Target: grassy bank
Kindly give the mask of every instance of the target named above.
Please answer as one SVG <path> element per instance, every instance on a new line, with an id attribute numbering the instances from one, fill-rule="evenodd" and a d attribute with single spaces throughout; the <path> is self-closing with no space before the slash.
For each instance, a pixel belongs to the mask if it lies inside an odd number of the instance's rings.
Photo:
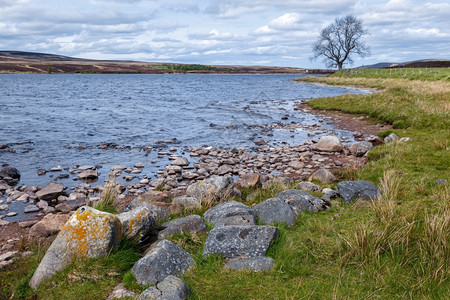
<path id="1" fill-rule="evenodd" d="M 223 260 L 219 257 L 202 258 L 201 253 L 206 236 L 178 235 L 170 238 L 191 253 L 197 265 L 182 278 L 191 288 L 193 299 L 446 299 L 450 291 L 449 276 L 450 200 L 449 185 L 436 182 L 436 180 L 449 180 L 450 84 L 446 79 L 432 81 L 389 78 L 351 77 L 338 74 L 329 77 L 302 78 L 302 82 L 308 82 L 376 88 L 380 92 L 368 95 L 348 95 L 310 100 L 309 105 L 316 108 L 335 110 L 370 116 L 374 121 L 392 124 L 392 131 L 401 137 L 411 137 L 411 141 L 404 143 L 392 143 L 377 147 L 369 152 L 369 163 L 365 168 L 349 170 L 341 175 L 341 179 L 367 179 L 377 184 L 383 192 L 383 198 L 372 203 L 358 201 L 347 205 L 338 199 L 332 202 L 331 210 L 318 213 L 302 213 L 292 228 L 280 226 L 282 235 L 270 249 L 268 255 L 276 260 L 272 271 L 256 273 L 223 270 Z M 129 270 L 138 257 L 137 248 L 131 243 L 126 243 L 108 258 L 76 262 L 65 271 L 41 286 L 36 294 L 27 288 L 26 283 L 43 254 L 42 250 L 35 251 L 35 255 L 19 261 L 0 272 L 0 299 L 7 298 L 14 293 L 14 298 L 63 299 L 104 299 L 116 284 L 122 281 L 131 289 L 137 292 L 143 289 L 132 280 Z M 248 204 L 257 203 L 275 195 L 286 186 L 276 185 L 267 190 L 244 191 L 255 195 L 244 200 Z"/>

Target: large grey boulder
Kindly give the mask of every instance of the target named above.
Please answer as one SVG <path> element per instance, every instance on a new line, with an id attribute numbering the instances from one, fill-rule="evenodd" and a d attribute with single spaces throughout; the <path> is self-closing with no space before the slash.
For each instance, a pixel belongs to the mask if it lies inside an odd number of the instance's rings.
<path id="1" fill-rule="evenodd" d="M 278 198 L 270 198 L 256 205 L 253 209 L 256 215 L 261 223 L 267 225 L 273 225 L 277 223 L 284 223 L 291 227 L 295 223 L 296 215 L 291 206 L 284 201 Z"/>
<path id="2" fill-rule="evenodd" d="M 162 240 L 155 245 L 145 256 L 136 262 L 132 268 L 132 273 L 138 283 L 145 285 L 153 285 L 167 277 L 169 275 L 183 275 L 194 263 L 194 261 L 190 254 L 186 252 L 177 245 L 167 240 Z"/>
<path id="3" fill-rule="evenodd" d="M 289 189 L 281 192 L 275 197 L 284 201 L 291 206 L 296 213 L 300 213 L 300 212 L 305 210 L 312 211 L 320 211 L 325 210 L 329 208 L 329 204 L 323 200 L 313 196 L 305 191 L 293 189 Z"/>
<path id="4" fill-rule="evenodd" d="M 373 148 L 373 144 L 367 141 L 363 141 L 358 143 L 353 144 L 349 147 L 349 151 L 354 155 L 358 157 L 364 156 L 367 152 Z"/>
<path id="5" fill-rule="evenodd" d="M 249 207 L 240 202 L 234 201 L 227 201 L 219 204 L 206 211 L 203 216 L 207 222 L 215 226 L 242 225 L 252 225 L 256 224 L 253 210 Z"/>
<path id="6" fill-rule="evenodd" d="M 102 212 L 87 206 L 83 206 L 75 212 L 61 229 L 58 235 L 49 248 L 35 272 L 29 283 L 31 288 L 36 289 L 45 280 L 50 278 L 71 263 L 75 258 L 90 258 L 107 256 L 119 243 L 122 237 L 122 230 L 120 221 L 117 217 L 109 213 Z"/>
<path id="7" fill-rule="evenodd" d="M 260 257 L 238 258 L 232 259 L 224 265 L 224 269 L 229 269 L 241 271 L 242 270 L 247 270 L 256 272 L 261 271 L 269 271 L 272 267 L 274 263 L 274 259 L 269 257 L 261 256 Z"/>
<path id="8" fill-rule="evenodd" d="M 324 136 L 322 137 L 321 137 L 316 145 L 316 149 L 320 151 L 333 152 L 338 151 L 342 151 L 343 147 L 338 138 L 334 136 Z"/>
<path id="9" fill-rule="evenodd" d="M 259 226 L 254 225 L 250 226 L 219 226 L 210 231 L 205 244 L 203 252 L 203 256 L 214 254 L 222 255 L 227 258 L 239 257 L 243 256 L 252 257 L 264 256 L 266 253 L 272 241 L 279 236 L 280 232 L 278 228 L 271 226 Z"/>
<path id="10" fill-rule="evenodd" d="M 174 276 L 170 275 L 165 278 L 165 279 L 154 286 L 149 288 L 140 294 L 138 300 L 183 300 L 187 299 L 190 295 L 190 291 L 187 285 L 180 279 Z"/>
<path id="11" fill-rule="evenodd" d="M 234 181 L 232 177 L 213 177 L 205 180 L 194 183 L 189 185 L 186 192 L 188 196 L 191 196 L 196 198 L 202 202 L 208 202 L 216 200 L 220 200 L 225 198 L 233 194 L 233 185 Z"/>
<path id="12" fill-rule="evenodd" d="M 366 200 L 372 200 L 376 199 L 382 195 L 380 191 L 373 183 L 363 180 L 358 181 L 342 181 L 337 184 L 338 191 L 341 196 L 345 202 L 349 202 L 360 198 Z"/>
<path id="13" fill-rule="evenodd" d="M 49 183 L 49 184 L 37 192 L 36 191 L 36 196 L 37 196 L 39 200 L 43 200 L 47 201 L 55 199 L 62 194 L 65 187 L 63 184 L 52 182 Z"/>
<path id="14" fill-rule="evenodd" d="M 152 210 L 145 206 L 141 206 L 132 210 L 118 214 L 117 216 L 121 222 L 123 230 L 123 235 L 129 238 L 140 237 L 145 235 L 150 232 L 155 224 L 155 220 L 154 215 Z"/>
<path id="15" fill-rule="evenodd" d="M 167 222 L 161 225 L 164 229 L 158 233 L 158 239 L 162 239 L 170 235 L 186 232 L 187 233 L 194 234 L 208 232 L 208 229 L 205 224 L 203 220 L 200 216 L 196 215 L 192 215 L 184 217 L 175 219 Z"/>

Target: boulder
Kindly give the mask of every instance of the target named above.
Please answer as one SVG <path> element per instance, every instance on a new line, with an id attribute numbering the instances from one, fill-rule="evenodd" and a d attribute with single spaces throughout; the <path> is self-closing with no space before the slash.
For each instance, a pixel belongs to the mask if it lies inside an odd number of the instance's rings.
<path id="1" fill-rule="evenodd" d="M 240 189 L 245 188 L 250 188 L 254 187 L 258 184 L 260 177 L 260 175 L 256 173 L 248 173 L 243 175 L 242 175 L 240 179 L 235 183 L 235 187 Z"/>
<path id="2" fill-rule="evenodd" d="M 300 212 L 305 210 L 312 211 L 320 211 L 325 210 L 329 208 L 329 204 L 323 200 L 313 196 L 307 192 L 300 190 L 291 189 L 280 192 L 275 197 L 284 201 L 290 205 L 296 213 L 300 213 Z"/>
<path id="3" fill-rule="evenodd" d="M 309 178 L 309 180 L 311 180 L 315 179 L 321 182 L 327 183 L 331 183 L 335 181 L 336 181 L 336 177 L 327 169 L 321 168 L 313 173 Z"/>
<path id="4" fill-rule="evenodd" d="M 390 134 L 384 138 L 384 143 L 387 143 L 395 141 L 399 139 L 399 138 L 396 134 L 392 133 Z"/>
<path id="5" fill-rule="evenodd" d="M 358 157 L 364 156 L 367 152 L 373 148 L 373 147 L 372 143 L 365 141 L 364 141 L 357 143 L 353 144 L 349 147 L 349 151 L 354 155 Z"/>
<path id="6" fill-rule="evenodd" d="M 41 220 L 35 224 L 30 228 L 29 235 L 31 237 L 47 237 L 58 233 L 67 221 L 69 218 L 69 216 L 65 214 L 54 214 L 50 213 Z"/>
<path id="7" fill-rule="evenodd" d="M 122 230 L 120 220 L 115 216 L 111 214 L 99 211 L 90 207 L 83 206 L 75 212 L 61 229 L 58 235 L 47 251 L 35 272 L 29 283 L 31 288 L 36 289 L 45 280 L 50 278 L 71 263 L 75 258 L 90 258 L 106 256 L 119 244 L 122 236 Z"/>
<path id="8" fill-rule="evenodd" d="M 232 177 L 213 177 L 205 180 L 194 183 L 188 186 L 187 191 L 187 195 L 191 196 L 196 198 L 202 202 L 207 201 L 220 200 L 229 196 L 233 193 L 233 183 L 234 181 Z"/>
<path id="9" fill-rule="evenodd" d="M 338 191 L 341 196 L 347 203 L 353 200 L 360 198 L 366 200 L 372 200 L 376 199 L 382 195 L 380 191 L 373 183 L 363 180 L 358 181 L 342 181 L 337 184 Z"/>
<path id="10" fill-rule="evenodd" d="M 133 298 L 133 299 L 137 296 L 135 293 L 130 291 L 126 289 L 122 283 L 121 283 L 117 285 L 112 292 L 108 297 L 107 300 L 110 300 L 124 298 Z"/>
<path id="11" fill-rule="evenodd" d="M 333 199 L 335 199 L 339 197 L 339 195 L 338 191 L 330 189 L 323 189 L 324 195 L 320 198 L 325 201 L 329 201 Z"/>
<path id="12" fill-rule="evenodd" d="M 256 257 L 265 255 L 272 241 L 278 237 L 280 233 L 278 228 L 271 226 L 263 226 L 251 225 L 249 226 L 222 226 L 216 227 L 210 231 L 205 244 L 203 252 L 203 256 L 214 254 L 222 255 L 227 258 L 239 257 L 243 256 L 250 257 Z"/>
<path id="13" fill-rule="evenodd" d="M 15 185 L 20 179 L 21 175 L 18 169 L 8 166 L 1 169 L 0 170 L 0 180 L 4 180 L 8 185 Z"/>
<path id="14" fill-rule="evenodd" d="M 256 224 L 253 210 L 247 206 L 242 203 L 235 201 L 227 201 L 219 204 L 206 211 L 203 216 L 207 222 L 215 226 L 242 225 L 252 225 Z"/>
<path id="15" fill-rule="evenodd" d="M 224 265 L 224 269 L 229 269 L 241 271 L 244 270 L 252 271 L 256 272 L 261 271 L 269 271 L 272 267 L 274 263 L 274 259 L 269 257 L 261 256 L 260 257 L 238 258 L 232 259 Z"/>
<path id="16" fill-rule="evenodd" d="M 320 151 L 330 152 L 341 151 L 343 150 L 343 147 L 338 138 L 334 136 L 324 136 L 322 137 L 321 137 L 316 145 L 316 149 Z"/>
<path id="17" fill-rule="evenodd" d="M 306 190 L 314 192 L 318 192 L 322 191 L 322 187 L 319 186 L 311 182 L 303 181 L 299 183 L 298 184 L 298 188 L 299 186 L 302 190 Z"/>
<path id="18" fill-rule="evenodd" d="M 384 144 L 384 143 L 383 139 L 377 136 L 373 136 L 368 139 L 368 143 L 369 142 L 374 146 L 378 146 Z"/>
<path id="19" fill-rule="evenodd" d="M 86 171 L 82 171 L 78 176 L 79 179 L 84 180 L 97 180 L 99 175 L 98 176 L 98 172 L 95 170 L 84 170 Z"/>
<path id="20" fill-rule="evenodd" d="M 58 205 L 55 206 L 56 210 L 66 213 L 77 210 L 80 207 L 86 205 L 86 203 L 85 198 L 80 198 L 76 200 L 68 200 L 58 204 Z"/>
<path id="21" fill-rule="evenodd" d="M 155 224 L 155 220 L 152 210 L 145 206 L 141 206 L 132 210 L 118 214 L 117 216 L 121 222 L 123 231 L 123 235 L 129 238 L 139 237 L 139 238 L 149 233 L 152 229 Z"/>
<path id="22" fill-rule="evenodd" d="M 187 158 L 183 157 L 179 157 L 177 158 L 173 161 L 172 162 L 171 164 L 175 166 L 179 166 L 183 167 L 184 166 L 188 166 L 189 164 L 189 162 Z"/>
<path id="23" fill-rule="evenodd" d="M 194 263 L 194 261 L 190 254 L 186 252 L 177 245 L 167 240 L 162 240 L 155 245 L 145 256 L 136 262 L 132 268 L 132 273 L 138 283 L 145 285 L 153 285 L 171 275 L 183 275 Z"/>
<path id="24" fill-rule="evenodd" d="M 63 184 L 52 182 L 50 182 L 47 186 L 36 192 L 36 196 L 41 200 L 49 201 L 55 199 L 56 199 L 62 194 L 65 187 Z"/>
<path id="25" fill-rule="evenodd" d="M 170 235 L 177 234 L 185 232 L 187 233 L 194 234 L 208 232 L 208 229 L 205 224 L 203 220 L 200 216 L 196 215 L 191 215 L 184 217 L 175 219 L 167 222 L 161 225 L 164 229 L 158 233 L 158 238 L 163 239 Z"/>
<path id="26" fill-rule="evenodd" d="M 143 206 L 151 210 L 153 218 L 154 218 L 156 223 L 160 222 L 164 220 L 169 217 L 170 213 L 169 210 L 164 207 L 160 206 L 147 202 L 140 196 L 138 196 L 127 205 L 123 210 L 123 212 L 126 212 Z"/>
<path id="27" fill-rule="evenodd" d="M 284 223 L 291 227 L 294 224 L 296 219 L 296 215 L 291 206 L 284 201 L 280 199 L 276 198 L 270 198 L 256 205 L 253 209 L 256 215 L 261 223 L 267 225 L 273 225 L 277 223 Z"/>
<path id="28" fill-rule="evenodd" d="M 165 300 L 163 299 L 172 300 L 183 300 L 187 299 L 190 295 L 190 291 L 187 285 L 180 279 L 174 276 L 170 275 L 165 278 L 165 279 L 154 286 L 149 288 L 140 294 L 138 300 Z"/>
<path id="29" fill-rule="evenodd" d="M 193 208 L 201 208 L 201 204 L 199 200 L 193 197 L 189 197 L 183 196 L 181 197 L 177 197 L 172 200 L 172 203 L 180 204 L 184 206 L 184 207 L 188 209 Z"/>

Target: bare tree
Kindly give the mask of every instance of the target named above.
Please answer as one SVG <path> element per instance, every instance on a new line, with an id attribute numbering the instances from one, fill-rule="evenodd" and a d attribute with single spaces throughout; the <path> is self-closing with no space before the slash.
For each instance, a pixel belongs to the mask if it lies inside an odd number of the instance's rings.
<path id="1" fill-rule="evenodd" d="M 363 28 L 362 21 L 353 16 L 349 15 L 343 18 L 336 18 L 334 22 L 323 29 L 322 30 L 318 39 L 313 46 L 313 54 L 312 61 L 323 56 L 326 66 L 332 68 L 336 67 L 341 70 L 345 62 L 352 63 L 351 54 L 357 54 L 362 57 L 370 54 L 370 50 L 365 44 L 363 37 L 365 35 L 369 32 Z"/>

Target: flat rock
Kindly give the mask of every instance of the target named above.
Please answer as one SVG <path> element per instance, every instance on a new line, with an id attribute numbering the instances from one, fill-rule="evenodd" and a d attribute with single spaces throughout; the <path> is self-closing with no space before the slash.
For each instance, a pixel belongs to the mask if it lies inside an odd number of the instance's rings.
<path id="1" fill-rule="evenodd" d="M 58 204 L 58 205 L 55 206 L 56 210 L 60 211 L 64 213 L 68 213 L 69 212 L 74 211 L 80 207 L 85 205 L 86 203 L 85 199 L 84 198 L 80 198 L 76 200 L 68 200 Z"/>
<path id="2" fill-rule="evenodd" d="M 251 188 L 257 185 L 259 181 L 260 177 L 260 175 L 256 173 L 246 173 L 248 174 L 243 174 L 237 182 L 236 180 L 235 187 L 242 189 L 243 188 Z"/>
<path id="3" fill-rule="evenodd" d="M 122 230 L 120 220 L 115 216 L 111 214 L 99 211 L 90 207 L 84 206 L 76 211 L 69 219 L 63 227 L 47 251 L 35 272 L 29 283 L 30 287 L 36 290 L 39 285 L 45 280 L 50 278 L 70 264 L 75 258 L 90 258 L 107 256 L 119 243 L 122 237 Z"/>
<path id="4" fill-rule="evenodd" d="M 249 226 L 219 226 L 211 230 L 206 241 L 203 252 L 203 256 L 214 254 L 222 255 L 228 258 L 239 257 L 243 256 L 250 257 L 256 257 L 265 255 L 272 241 L 279 236 L 280 232 L 278 228 L 271 226 L 262 226 L 253 225 Z"/>
<path id="5" fill-rule="evenodd" d="M 366 200 L 373 200 L 378 198 L 381 194 L 380 190 L 372 183 L 369 181 L 361 180 L 359 181 L 342 181 L 337 184 L 338 191 L 341 196 L 345 202 L 349 202 L 360 198 Z"/>
<path id="6" fill-rule="evenodd" d="M 188 166 L 189 164 L 189 162 L 187 158 L 183 157 L 179 157 L 177 158 L 173 161 L 172 162 L 171 164 L 175 166 Z"/>
<path id="7" fill-rule="evenodd" d="M 172 200 L 172 203 L 180 204 L 189 209 L 190 208 L 201 208 L 201 204 L 199 200 L 193 197 L 192 197 L 180 196 L 182 197 L 177 197 Z"/>
<path id="8" fill-rule="evenodd" d="M 140 206 L 132 210 L 118 214 L 117 216 L 121 222 L 123 231 L 123 235 L 129 238 L 141 237 L 149 233 L 152 229 L 155 224 L 155 220 L 153 212 L 149 207 L 145 206 Z"/>
<path id="9" fill-rule="evenodd" d="M 322 191 L 322 187 L 319 186 L 311 182 L 305 181 L 303 181 L 298 183 L 298 187 L 299 187 L 303 190 L 311 191 L 314 192 L 318 192 Z"/>
<path id="10" fill-rule="evenodd" d="M 196 234 L 201 233 L 208 232 L 208 229 L 205 224 L 203 220 L 200 216 L 196 215 L 191 215 L 184 217 L 175 219 L 167 222 L 161 225 L 164 229 L 158 233 L 158 239 L 162 239 L 168 236 L 185 232 L 185 233 Z"/>
<path id="11" fill-rule="evenodd" d="M 215 226 L 243 225 L 255 225 L 256 223 L 253 210 L 249 207 L 242 203 L 235 201 L 227 201 L 219 204 L 206 211 L 203 216 L 207 222 Z"/>
<path id="12" fill-rule="evenodd" d="M 275 197 L 284 201 L 290 205 L 296 213 L 300 213 L 300 212 L 305 210 L 312 211 L 320 211 L 325 210 L 329 208 L 329 204 L 323 200 L 313 196 L 305 191 L 293 189 L 289 189 L 281 192 Z"/>
<path id="13" fill-rule="evenodd" d="M 65 188 L 66 187 L 62 184 L 53 182 L 50 182 L 47 186 L 36 192 L 36 197 L 37 195 L 38 199 L 47 201 L 51 200 L 56 199 L 60 196 Z"/>
<path id="14" fill-rule="evenodd" d="M 180 279 L 174 276 L 170 275 L 165 278 L 165 279 L 154 286 L 149 288 L 140 294 L 138 300 L 183 300 L 187 299 L 190 295 L 190 291 L 187 285 Z"/>
<path id="15" fill-rule="evenodd" d="M 354 155 L 358 157 L 364 156 L 367 152 L 373 148 L 373 147 L 372 143 L 365 141 L 364 141 L 357 143 L 353 144 L 349 147 L 349 151 Z"/>
<path id="16" fill-rule="evenodd" d="M 35 206 L 37 205 L 31 204 L 27 206 L 24 209 L 24 213 L 30 213 L 39 211 L 39 207 Z"/>
<path id="17" fill-rule="evenodd" d="M 241 271 L 244 270 L 252 271 L 256 272 L 261 271 L 268 271 L 272 268 L 274 263 L 274 259 L 269 257 L 261 256 L 260 257 L 238 258 L 232 259 L 224 265 L 224 269 L 229 269 Z"/>
<path id="18" fill-rule="evenodd" d="M 167 240 L 162 240 L 153 247 L 150 250 L 146 255 L 135 263 L 132 269 L 132 273 L 138 283 L 145 285 L 153 285 L 171 275 L 183 275 L 194 263 L 194 261 L 190 254 L 186 252 L 177 245 Z"/>
<path id="19" fill-rule="evenodd" d="M 205 180 L 194 183 L 188 186 L 187 190 L 186 195 L 194 197 L 198 199 L 202 202 L 209 202 L 215 200 L 220 200 L 229 196 L 233 193 L 233 185 L 234 181 L 232 177 L 213 177 Z"/>
<path id="20" fill-rule="evenodd" d="M 325 136 L 321 137 L 316 145 L 316 149 L 320 151 L 331 152 L 342 151 L 343 147 L 338 138 L 334 136 Z"/>
<path id="21" fill-rule="evenodd" d="M 284 201 L 278 198 L 270 198 L 256 205 L 253 209 L 256 215 L 261 223 L 267 225 L 281 224 L 283 223 L 291 226 L 295 223 L 296 215 L 291 206 Z"/>
<path id="22" fill-rule="evenodd" d="M 78 178 L 82 180 L 97 180 L 99 175 L 97 171 L 95 170 L 85 170 L 78 174 Z"/>
<path id="23" fill-rule="evenodd" d="M 311 180 L 315 179 L 321 182 L 327 183 L 331 183 L 335 181 L 336 181 L 336 177 L 327 169 L 321 168 L 313 173 L 309 178 L 309 180 Z"/>
<path id="24" fill-rule="evenodd" d="M 29 235 L 31 237 L 47 237 L 58 233 L 67 221 L 69 218 L 69 216 L 65 214 L 52 214 L 50 213 L 30 228 Z"/>

